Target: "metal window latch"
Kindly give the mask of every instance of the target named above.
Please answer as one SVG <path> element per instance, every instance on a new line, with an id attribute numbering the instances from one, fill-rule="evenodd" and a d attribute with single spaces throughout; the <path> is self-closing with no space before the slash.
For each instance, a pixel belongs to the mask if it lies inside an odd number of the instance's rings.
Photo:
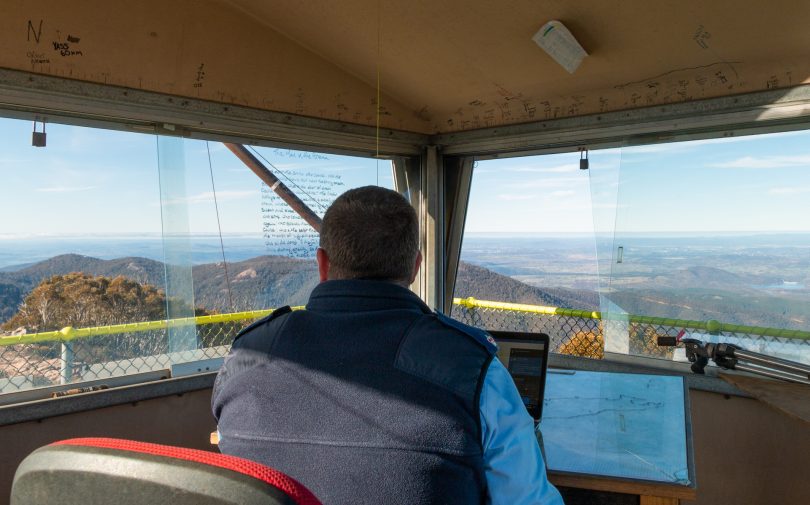
<path id="1" fill-rule="evenodd" d="M 38 121 L 35 120 L 33 125 L 34 129 L 32 135 L 32 146 L 37 147 L 46 147 L 46 140 L 45 123 L 46 122 L 42 121 L 42 132 L 39 132 L 36 130 Z"/>
<path id="2" fill-rule="evenodd" d="M 580 160 L 580 164 L 579 166 L 580 170 L 589 170 L 588 149 L 586 148 L 580 148 L 581 157 Z"/>

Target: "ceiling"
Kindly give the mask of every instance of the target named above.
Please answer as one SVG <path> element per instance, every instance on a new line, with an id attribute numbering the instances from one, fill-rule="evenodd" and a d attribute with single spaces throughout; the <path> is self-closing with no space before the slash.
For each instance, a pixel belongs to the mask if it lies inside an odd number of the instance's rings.
<path id="1" fill-rule="evenodd" d="M 296 0 L 225 0 L 231 5 L 374 87 L 378 76 L 381 90 L 430 124 L 432 131 L 450 131 L 581 114 L 790 86 L 810 81 L 810 3 L 805 0 L 780 0 L 773 2 L 682 0 L 678 2 L 654 2 L 634 0 L 498 0 L 393 1 L 383 0 L 300 1 Z M 542 25 L 552 19 L 563 21 L 589 54 L 575 74 L 568 73 L 530 40 Z"/>
<path id="2" fill-rule="evenodd" d="M 281 113 L 427 134 L 463 131 L 667 104 L 766 90 L 787 90 L 810 81 L 810 3 L 806 0 L 736 1 L 726 0 L 681 0 L 677 2 L 640 0 L 176 0 L 141 0 L 133 2 L 38 0 L 35 7 L 27 0 L 5 0 L 0 23 L 0 68 L 26 73 L 22 80 L 38 85 L 30 74 L 64 78 L 44 91 L 72 90 L 78 80 L 101 84 L 109 97 L 132 89 Z M 560 20 L 589 53 L 575 73 L 569 74 L 531 40 L 533 35 L 549 20 Z"/>

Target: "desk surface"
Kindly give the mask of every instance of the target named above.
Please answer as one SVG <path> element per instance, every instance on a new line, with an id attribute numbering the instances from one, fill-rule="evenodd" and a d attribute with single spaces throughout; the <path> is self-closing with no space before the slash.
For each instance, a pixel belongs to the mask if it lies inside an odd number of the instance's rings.
<path id="1" fill-rule="evenodd" d="M 694 495 L 693 472 L 687 396 L 683 377 L 558 370 L 550 370 L 547 379 L 543 416 L 541 424 L 549 471 L 558 483 L 569 486 L 586 478 L 595 485 L 594 489 L 612 490 L 607 482 L 624 481 L 623 489 L 638 488 L 639 494 L 656 494 L 669 490 L 666 495 L 686 498 Z"/>

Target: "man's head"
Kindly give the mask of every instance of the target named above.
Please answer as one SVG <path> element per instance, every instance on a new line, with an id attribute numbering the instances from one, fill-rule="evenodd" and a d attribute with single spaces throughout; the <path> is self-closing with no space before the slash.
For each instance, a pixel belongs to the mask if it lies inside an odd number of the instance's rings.
<path id="1" fill-rule="evenodd" d="M 326 211 L 321 227 L 320 246 L 317 256 L 321 281 L 340 279 L 372 279 L 389 281 L 406 285 L 412 283 L 420 265 L 418 220 L 415 211 L 405 198 L 394 191 L 374 186 L 367 186 L 347 191 L 338 197 Z"/>

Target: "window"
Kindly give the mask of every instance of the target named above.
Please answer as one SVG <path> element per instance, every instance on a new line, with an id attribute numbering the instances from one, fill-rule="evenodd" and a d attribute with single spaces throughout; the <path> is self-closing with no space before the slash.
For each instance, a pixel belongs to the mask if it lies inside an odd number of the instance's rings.
<path id="1" fill-rule="evenodd" d="M 684 333 L 697 339 L 737 343 L 748 350 L 810 362 L 808 340 L 776 337 L 784 330 L 806 331 L 810 322 L 810 161 L 810 132 L 802 131 L 623 148 L 618 173 L 612 176 L 616 206 L 603 221 L 614 220 L 612 251 L 600 262 L 603 285 L 601 306 L 605 322 L 606 348 L 615 352 L 673 358 L 672 349 L 655 346 L 657 336 Z M 652 316 L 674 320 L 666 324 L 634 324 L 627 314 Z M 687 321 L 716 321 L 708 329 L 692 327 Z"/>
<path id="2" fill-rule="evenodd" d="M 455 316 L 484 328 L 549 332 L 556 352 L 599 358 L 607 352 L 681 360 L 684 355 L 658 344 L 658 337 L 681 335 L 707 341 L 735 343 L 748 350 L 810 363 L 810 200 L 810 132 L 800 131 L 590 151 L 590 170 L 578 171 L 579 152 L 478 162 L 475 169 L 456 292 Z"/>
<path id="3" fill-rule="evenodd" d="M 47 125 L 47 148 L 31 147 L 31 122 L 0 119 L 2 141 L 0 212 L 0 393 L 77 382 L 106 380 L 111 377 L 170 369 L 173 375 L 216 369 L 237 330 L 278 305 L 303 305 L 318 278 L 314 255 L 318 237 L 310 227 L 222 143 L 61 125 Z M 390 161 L 274 148 L 243 146 L 320 216 L 337 195 L 352 187 L 375 184 L 393 187 Z"/>
<path id="4" fill-rule="evenodd" d="M 571 309 L 591 313 L 599 308 L 599 277 L 588 171 L 579 170 L 579 152 L 479 161 L 475 165 L 456 288 L 453 315 L 467 322 L 495 330 L 538 331 L 548 333 L 552 338 L 552 351 L 573 352 L 571 341 L 582 342 L 578 355 L 601 356 L 602 348 L 596 320 L 588 317 L 548 317 L 537 312 L 549 307 Z M 619 150 L 604 150 L 590 153 L 590 169 L 611 170 L 619 163 Z"/>

